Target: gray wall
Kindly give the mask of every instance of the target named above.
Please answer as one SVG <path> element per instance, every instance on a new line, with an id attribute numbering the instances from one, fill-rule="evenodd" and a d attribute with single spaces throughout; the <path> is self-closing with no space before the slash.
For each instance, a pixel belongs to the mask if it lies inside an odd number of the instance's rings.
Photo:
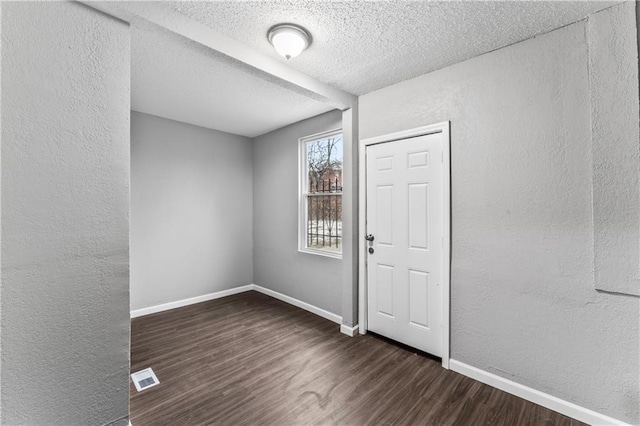
<path id="1" fill-rule="evenodd" d="M 128 415 L 129 325 L 129 68 L 129 26 L 75 2 L 2 2 L 2 191 L 2 291 L 2 385 L 1 389 L 2 425 L 100 425 L 109 423 L 126 424 Z"/>
<path id="2" fill-rule="evenodd" d="M 254 283 L 319 307 L 340 316 L 342 308 L 342 260 L 316 255 L 298 252 L 298 138 L 341 127 L 342 117 L 341 111 L 332 111 L 255 138 L 253 142 L 253 182 L 254 276 Z"/>
<path id="3" fill-rule="evenodd" d="M 360 138 L 366 138 L 451 119 L 452 169 L 452 243 L 451 358 L 632 424 L 639 424 L 639 298 L 601 293 L 594 290 L 594 239 L 592 199 L 590 92 L 586 22 L 580 22 L 555 31 L 360 97 Z M 606 78 L 637 85 L 637 71 L 600 76 Z M 620 262 L 638 262 L 616 246 Z M 609 110 L 608 120 L 617 120 L 619 111 Z M 628 4 L 615 13 L 634 13 Z M 637 89 L 622 96 L 636 96 L 633 102 L 638 103 Z M 610 149 L 615 150 L 617 139 L 608 140 Z M 637 62 L 636 52 L 623 52 Z M 637 135 L 637 129 L 627 128 L 629 135 Z M 628 33 L 617 33 L 623 39 Z"/>
<path id="4" fill-rule="evenodd" d="M 252 154 L 251 139 L 140 113 L 132 111 L 131 134 L 131 208 L 131 306 L 133 310 L 202 295 L 253 283 L 252 235 Z"/>

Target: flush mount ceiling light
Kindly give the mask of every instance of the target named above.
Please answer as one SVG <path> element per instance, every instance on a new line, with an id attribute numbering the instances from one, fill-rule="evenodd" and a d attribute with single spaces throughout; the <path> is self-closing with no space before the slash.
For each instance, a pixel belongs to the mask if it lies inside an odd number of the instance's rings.
<path id="1" fill-rule="evenodd" d="M 310 33 L 302 27 L 294 24 L 285 23 L 275 25 L 268 30 L 267 35 L 268 40 L 279 54 L 283 56 L 288 60 L 297 56 L 311 44 L 312 39 Z"/>

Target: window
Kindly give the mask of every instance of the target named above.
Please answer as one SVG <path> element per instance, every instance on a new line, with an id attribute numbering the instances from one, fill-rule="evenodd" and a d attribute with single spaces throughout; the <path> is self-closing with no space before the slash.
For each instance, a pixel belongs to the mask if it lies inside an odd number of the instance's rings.
<path id="1" fill-rule="evenodd" d="M 300 182 L 299 251 L 341 258 L 342 246 L 342 192 L 343 150 L 343 135 L 340 129 L 300 139 Z"/>

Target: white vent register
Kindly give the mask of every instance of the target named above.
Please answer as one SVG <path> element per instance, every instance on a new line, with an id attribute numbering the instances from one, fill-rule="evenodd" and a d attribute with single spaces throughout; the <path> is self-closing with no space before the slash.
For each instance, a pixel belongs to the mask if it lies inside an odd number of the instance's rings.
<path id="1" fill-rule="evenodd" d="M 135 373 L 131 374 L 131 378 L 138 392 L 159 384 L 159 381 L 151 368 L 146 368 L 146 369 L 139 371 Z"/>

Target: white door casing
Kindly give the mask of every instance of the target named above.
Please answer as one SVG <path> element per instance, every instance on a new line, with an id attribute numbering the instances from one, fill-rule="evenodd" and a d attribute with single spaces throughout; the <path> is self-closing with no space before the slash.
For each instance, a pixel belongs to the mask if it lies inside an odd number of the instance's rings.
<path id="1" fill-rule="evenodd" d="M 367 264 L 361 268 L 360 291 L 360 331 L 370 330 L 442 358 L 444 367 L 448 369 L 449 349 L 449 275 L 450 219 L 449 122 L 361 141 L 361 226 L 362 244 L 361 259 Z M 373 235 L 373 241 L 364 241 L 365 234 Z"/>

